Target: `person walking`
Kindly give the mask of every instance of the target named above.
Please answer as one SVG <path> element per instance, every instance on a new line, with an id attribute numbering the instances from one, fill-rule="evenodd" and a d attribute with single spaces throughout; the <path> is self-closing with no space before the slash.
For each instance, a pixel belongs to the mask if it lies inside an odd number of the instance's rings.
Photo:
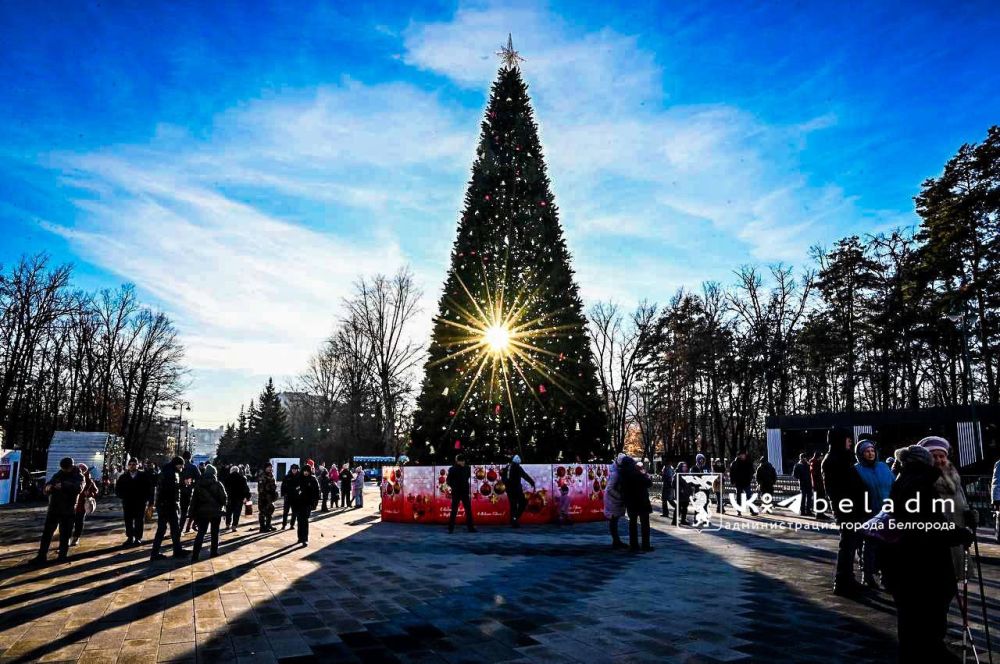
<path id="1" fill-rule="evenodd" d="M 448 533 L 453 533 L 459 504 L 463 505 L 465 509 L 467 531 L 476 532 L 473 522 L 470 491 L 471 473 L 462 454 L 456 454 L 454 463 L 450 468 L 447 474 L 446 482 L 451 491 L 451 513 L 449 519 Z"/>
<path id="2" fill-rule="evenodd" d="M 48 506 L 38 553 L 31 561 L 32 565 L 40 566 L 47 564 L 47 555 L 57 526 L 59 530 L 58 561 L 62 562 L 67 560 L 71 534 L 74 524 L 75 513 L 78 497 L 83 490 L 84 482 L 83 476 L 71 457 L 60 459 L 60 468 L 45 485 L 43 493 L 50 498 Z"/>
<path id="3" fill-rule="evenodd" d="M 328 471 L 324 463 L 322 461 L 316 469 L 316 477 L 318 481 L 322 498 L 322 504 L 321 511 L 326 512 L 328 509 L 328 503 L 330 495 L 330 483 Z"/>
<path id="4" fill-rule="evenodd" d="M 228 502 L 228 498 L 226 490 L 222 483 L 218 481 L 216 468 L 210 464 L 206 464 L 204 474 L 200 476 L 194 487 L 189 508 L 189 517 L 195 521 L 197 531 L 192 548 L 191 559 L 193 563 L 197 562 L 207 531 L 211 530 L 210 551 L 210 557 L 215 558 L 218 554 L 218 549 L 221 519 Z"/>
<path id="5" fill-rule="evenodd" d="M 944 518 L 932 505 L 937 493 L 933 485 L 941 476 L 940 468 L 934 467 L 929 449 L 916 445 L 896 450 L 895 457 L 901 471 L 890 492 L 899 540 L 885 545 L 888 585 L 896 605 L 897 615 L 898 661 L 902 664 L 922 664 L 926 662 L 958 662 L 958 658 L 948 651 L 945 640 L 949 607 L 958 590 L 950 548 L 956 546 L 967 548 L 973 540 L 973 533 L 966 528 L 944 529 Z"/>
<path id="6" fill-rule="evenodd" d="M 649 516 L 652 511 L 649 495 L 649 489 L 652 485 L 652 480 L 645 471 L 644 467 L 640 467 L 631 457 L 626 457 L 623 461 L 619 480 L 622 485 L 622 491 L 629 522 L 629 551 L 635 553 L 640 551 L 639 537 L 641 525 L 641 551 L 650 552 L 654 550 L 650 543 L 650 529 Z"/>
<path id="7" fill-rule="evenodd" d="M 320 491 L 318 482 L 313 473 L 313 467 L 308 464 L 302 468 L 301 477 L 289 494 L 288 498 L 291 503 L 291 508 L 298 525 L 297 531 L 298 543 L 304 547 L 308 545 L 310 512 L 316 509 L 320 499 Z"/>
<path id="8" fill-rule="evenodd" d="M 755 476 L 761 497 L 766 495 L 774 498 L 774 493 L 777 480 L 777 473 L 775 468 L 765 457 L 761 456 L 758 460 L 758 465 L 756 469 Z"/>
<path id="9" fill-rule="evenodd" d="M 501 476 L 506 488 L 510 505 L 510 523 L 513 528 L 520 528 L 520 519 L 527 506 L 522 481 L 529 483 L 534 491 L 536 485 L 534 479 L 529 476 L 521 465 L 521 459 L 519 455 L 514 455 L 510 463 L 502 470 Z"/>
<path id="10" fill-rule="evenodd" d="M 737 500 L 741 501 L 750 499 L 753 474 L 753 465 L 749 460 L 747 450 L 740 449 L 736 457 L 731 464 L 729 470 L 729 478 L 730 482 L 736 489 Z"/>
<path id="11" fill-rule="evenodd" d="M 148 476 L 139 470 L 137 458 L 129 458 L 126 472 L 121 474 L 115 484 L 115 494 L 122 502 L 125 525 L 126 540 L 122 547 L 141 546 L 144 532 L 144 514 L 146 505 L 152 503 L 149 499 L 150 492 Z"/>
<path id="12" fill-rule="evenodd" d="M 333 507 L 340 508 L 340 498 L 341 494 L 340 487 L 340 472 L 337 467 L 336 463 L 332 463 L 328 474 L 330 486 L 331 500 Z"/>
<path id="13" fill-rule="evenodd" d="M 793 468 L 792 475 L 799 483 L 799 490 L 801 498 L 800 516 L 807 516 L 813 514 L 813 489 L 810 463 L 807 459 L 806 454 L 802 453 Z"/>
<path id="14" fill-rule="evenodd" d="M 228 497 L 227 510 L 227 522 L 230 532 L 236 532 L 238 527 L 240 518 L 245 506 L 251 495 L 248 483 L 242 468 L 235 465 L 224 479 L 223 484 Z"/>
<path id="15" fill-rule="evenodd" d="M 861 594 L 865 588 L 858 583 L 854 574 L 854 562 L 861 540 L 860 524 L 866 519 L 863 505 L 865 490 L 864 485 L 854 466 L 853 436 L 847 429 L 833 428 L 828 431 L 829 448 L 822 463 L 822 475 L 826 490 L 833 507 L 834 513 L 839 529 L 839 540 L 834 587 L 833 591 L 835 595 L 851 597 Z"/>
<path id="16" fill-rule="evenodd" d="M 191 462 L 191 451 L 185 450 L 182 454 L 185 463 L 181 475 L 181 513 L 184 520 L 184 533 L 190 532 L 194 521 L 189 517 L 189 508 L 194 487 L 201 475 L 199 467 Z"/>
<path id="17" fill-rule="evenodd" d="M 889 496 L 895 477 L 886 463 L 877 459 L 877 450 L 874 442 L 864 438 L 857 443 L 855 450 L 857 461 L 855 468 L 864 485 L 865 493 L 863 505 L 864 517 L 866 521 L 880 512 Z M 862 549 L 863 573 L 863 583 L 870 588 L 877 588 L 878 584 L 875 575 L 881 571 L 882 565 L 880 558 L 881 541 L 875 537 L 861 537 L 860 542 Z"/>
<path id="18" fill-rule="evenodd" d="M 661 516 L 668 519 L 671 505 L 676 514 L 677 507 L 672 490 L 673 478 L 675 474 L 675 470 L 671 464 L 664 457 L 661 475 Z"/>
<path id="19" fill-rule="evenodd" d="M 271 524 L 272 517 L 275 510 L 275 502 L 278 498 L 277 486 L 273 473 L 273 465 L 269 462 L 264 462 L 257 478 L 259 532 L 270 532 L 276 530 Z"/>
<path id="20" fill-rule="evenodd" d="M 620 549 L 627 547 L 621 539 L 619 533 L 619 522 L 626 512 L 620 479 L 621 465 L 625 458 L 626 454 L 619 454 L 609 467 L 608 482 L 604 497 L 604 513 L 609 523 L 609 530 L 612 540 L 612 549 Z"/>
<path id="21" fill-rule="evenodd" d="M 282 531 L 288 527 L 288 517 L 291 510 L 291 502 L 288 498 L 289 494 L 293 492 L 301 480 L 299 464 L 292 464 L 281 485 L 280 490 L 280 494 L 283 499 Z M 295 528 L 295 516 L 293 511 L 291 519 L 291 526 Z"/>
<path id="22" fill-rule="evenodd" d="M 347 463 L 344 463 L 340 471 L 341 499 L 345 508 L 350 509 L 351 507 L 351 491 L 353 479 L 353 475 L 351 472 Z"/>
<path id="23" fill-rule="evenodd" d="M 91 470 L 86 464 L 81 463 L 77 466 L 83 476 L 83 488 L 78 497 L 75 510 L 73 534 L 70 544 L 71 548 L 77 546 L 82 535 L 85 520 L 88 513 L 88 508 L 92 512 L 96 505 L 96 498 L 98 497 L 100 490 L 98 486 L 91 476 Z"/>
<path id="24" fill-rule="evenodd" d="M 174 558 L 186 558 L 190 552 L 184 549 L 181 544 L 180 503 L 181 483 L 180 476 L 184 466 L 184 460 L 180 457 L 175 457 L 161 468 L 156 494 L 157 527 L 152 544 L 151 561 L 161 560 L 167 557 L 159 552 L 168 527 L 170 531 Z"/>
<path id="25" fill-rule="evenodd" d="M 364 469 L 362 466 L 358 466 L 354 471 L 352 484 L 354 503 L 354 507 L 359 508 L 363 507 L 364 488 L 365 476 Z"/>

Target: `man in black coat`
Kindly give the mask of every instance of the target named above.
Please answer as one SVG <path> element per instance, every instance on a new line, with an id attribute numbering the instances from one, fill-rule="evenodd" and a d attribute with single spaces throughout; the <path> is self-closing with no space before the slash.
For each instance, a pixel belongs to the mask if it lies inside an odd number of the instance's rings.
<path id="1" fill-rule="evenodd" d="M 60 470 L 56 472 L 44 488 L 44 493 L 49 496 L 49 503 L 38 554 L 31 562 L 35 565 L 44 565 L 47 561 L 47 555 L 56 527 L 59 527 L 59 539 L 58 560 L 64 562 L 67 558 L 70 539 L 74 524 L 77 501 L 84 487 L 84 476 L 68 456 L 60 461 Z"/>
<path id="2" fill-rule="evenodd" d="M 523 489 L 522 480 L 527 482 L 535 489 L 535 481 L 526 473 L 521 465 L 520 455 L 515 455 L 510 463 L 504 470 L 502 474 L 510 504 L 510 513 L 511 525 L 515 528 L 519 527 L 519 521 L 527 505 Z"/>
<path id="3" fill-rule="evenodd" d="M 180 475 L 184 466 L 184 460 L 180 457 L 175 457 L 161 468 L 155 501 L 157 513 L 157 528 L 154 535 L 151 556 L 152 561 L 160 560 L 167 557 L 159 552 L 168 527 L 169 527 L 173 550 L 174 558 L 189 558 L 190 552 L 182 548 L 181 542 L 180 503 L 181 482 Z"/>
<path id="4" fill-rule="evenodd" d="M 318 482 L 313 473 L 313 467 L 307 464 L 302 469 L 299 479 L 291 489 L 286 497 L 286 501 L 290 501 L 293 514 L 293 520 L 297 520 L 298 524 L 297 532 L 298 538 L 298 543 L 304 546 L 308 546 L 309 530 L 309 520 L 311 511 L 315 510 L 320 499 L 320 490 Z"/>
<path id="5" fill-rule="evenodd" d="M 629 550 L 634 553 L 640 551 L 639 538 L 639 527 L 641 523 L 641 537 L 642 545 L 641 550 L 649 552 L 654 550 L 650 543 L 650 529 L 649 516 L 652 510 L 649 494 L 649 489 L 652 485 L 652 480 L 645 471 L 630 457 L 626 457 L 622 462 L 619 471 L 619 479 L 626 510 L 629 520 Z"/>
<path id="6" fill-rule="evenodd" d="M 147 504 L 151 504 L 148 475 L 138 469 L 138 460 L 132 457 L 128 462 L 126 472 L 121 474 L 116 482 L 115 495 L 121 499 L 124 514 L 126 535 L 127 539 L 123 545 L 124 547 L 141 546 L 144 528 L 144 515 Z"/>
<path id="7" fill-rule="evenodd" d="M 471 506 L 470 485 L 471 475 L 470 470 L 466 465 L 463 455 L 459 454 L 455 456 L 455 462 L 448 471 L 446 483 L 451 490 L 451 511 L 449 522 L 448 532 L 453 534 L 459 504 L 464 505 L 466 514 L 466 525 L 469 532 L 475 532 Z"/>
<path id="8" fill-rule="evenodd" d="M 283 499 L 282 530 L 287 527 L 288 516 L 292 506 L 292 502 L 288 496 L 294 491 L 301 480 L 300 470 L 298 464 L 292 464 L 289 468 L 289 470 L 282 482 L 280 488 L 280 494 Z M 291 526 L 295 527 L 296 521 L 296 517 L 293 510 L 291 520 Z"/>
<path id="9" fill-rule="evenodd" d="M 799 483 L 799 487 L 802 501 L 800 510 L 800 514 L 804 516 L 812 514 L 813 496 L 813 489 L 811 475 L 810 464 L 805 453 L 803 453 L 793 468 L 792 475 Z"/>
<path id="10" fill-rule="evenodd" d="M 864 587 L 855 579 L 854 568 L 856 553 L 861 543 L 861 532 L 859 527 L 867 518 L 864 505 L 865 487 L 855 467 L 856 458 L 853 452 L 853 435 L 848 429 L 833 428 L 828 431 L 829 448 L 821 466 L 824 485 L 840 530 L 834 593 L 843 596 L 855 596 L 864 592 Z"/>
<path id="11" fill-rule="evenodd" d="M 250 498 L 251 494 L 247 480 L 240 466 L 233 466 L 222 481 L 228 498 L 226 513 L 227 524 L 231 532 L 236 532 L 243 509 L 245 501 Z"/>
<path id="12" fill-rule="evenodd" d="M 184 466 L 181 473 L 181 514 L 184 521 L 184 532 L 190 532 L 193 524 L 193 520 L 189 513 L 189 508 L 194 487 L 201 475 L 199 467 L 191 462 L 191 451 L 185 450 L 182 455 L 184 462 Z"/>
<path id="13" fill-rule="evenodd" d="M 742 449 L 738 452 L 737 456 L 730 465 L 729 474 L 730 483 L 736 488 L 737 500 L 741 501 L 745 498 L 749 501 L 751 494 L 751 486 L 754 473 L 753 464 L 749 460 L 747 450 Z"/>

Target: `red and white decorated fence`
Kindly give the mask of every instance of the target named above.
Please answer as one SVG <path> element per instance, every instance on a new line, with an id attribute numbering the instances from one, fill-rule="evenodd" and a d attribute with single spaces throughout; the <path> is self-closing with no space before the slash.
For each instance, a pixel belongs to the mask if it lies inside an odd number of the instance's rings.
<path id="1" fill-rule="evenodd" d="M 555 522 L 558 516 L 559 483 L 565 483 L 569 488 L 569 518 L 578 522 L 604 520 L 604 496 L 608 479 L 608 464 L 571 463 L 567 464 L 525 464 L 521 467 L 535 482 L 535 487 L 523 481 L 527 507 L 520 521 L 524 524 L 537 524 Z M 388 522 L 440 524 L 447 523 L 451 509 L 451 490 L 446 481 L 449 466 L 387 466 L 382 468 L 382 496 L 381 519 Z M 508 524 L 510 506 L 507 489 L 501 478 L 502 464 L 471 465 L 471 500 L 475 524 Z M 459 522 L 464 519 L 464 508 L 459 506 Z"/>

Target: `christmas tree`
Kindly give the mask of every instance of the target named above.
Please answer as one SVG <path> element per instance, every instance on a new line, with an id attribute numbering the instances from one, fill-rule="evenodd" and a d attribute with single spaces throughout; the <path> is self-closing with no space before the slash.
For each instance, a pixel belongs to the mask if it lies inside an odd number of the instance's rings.
<path id="1" fill-rule="evenodd" d="M 546 171 L 525 83 L 520 75 L 519 58 L 509 39 L 482 125 L 482 132 L 432 336 L 412 434 L 411 457 L 422 462 L 443 462 L 462 450 L 475 462 L 500 461 L 517 452 L 527 461 L 586 460 L 606 450 L 606 426 L 582 306 Z"/>

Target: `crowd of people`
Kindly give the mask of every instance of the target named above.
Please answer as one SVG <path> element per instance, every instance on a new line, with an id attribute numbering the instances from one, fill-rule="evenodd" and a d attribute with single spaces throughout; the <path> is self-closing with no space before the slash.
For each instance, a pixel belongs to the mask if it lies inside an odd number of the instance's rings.
<path id="1" fill-rule="evenodd" d="M 167 558 L 161 551 L 168 532 L 174 558 L 198 561 L 206 536 L 210 542 L 209 557 L 217 556 L 221 531 L 237 532 L 241 517 L 254 512 L 250 480 L 256 481 L 258 529 L 260 533 L 276 531 L 272 521 L 278 499 L 283 498 L 282 530 L 297 527 L 298 543 L 307 547 L 309 539 L 309 519 L 322 500 L 321 511 L 363 507 L 364 471 L 360 466 L 352 470 L 346 462 L 339 468 L 308 460 L 301 467 L 294 463 L 279 485 L 271 463 L 264 463 L 254 477 L 249 464 L 234 464 L 217 467 L 207 462 L 192 464 L 190 451 L 159 467 L 147 459 L 142 465 L 137 458 L 128 459 L 123 472 L 107 471 L 102 484 L 114 477 L 113 492 L 121 501 L 126 539 L 122 546 L 128 548 L 145 546 L 145 523 L 156 521 L 150 557 L 154 561 Z M 59 530 L 58 561 L 68 561 L 70 547 L 77 546 L 83 533 L 86 516 L 94 512 L 102 488 L 91 478 L 91 468 L 68 457 L 61 460 L 60 469 L 45 485 L 44 492 L 49 501 L 38 553 L 30 564 L 45 565 L 55 532 Z M 181 542 L 183 535 L 196 532 L 191 551 L 184 549 Z"/>

